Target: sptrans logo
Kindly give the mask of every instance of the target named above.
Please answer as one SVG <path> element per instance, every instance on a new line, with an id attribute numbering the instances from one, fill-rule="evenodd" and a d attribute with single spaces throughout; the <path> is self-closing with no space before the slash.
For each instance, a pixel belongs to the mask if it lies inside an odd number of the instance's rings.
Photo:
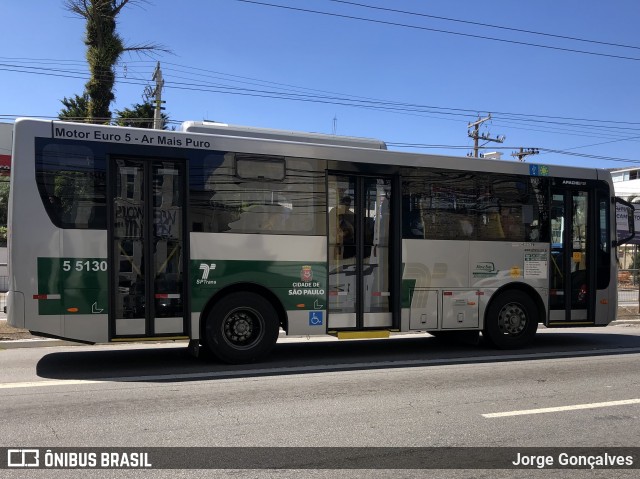
<path id="1" fill-rule="evenodd" d="M 203 271 L 201 279 L 196 280 L 196 284 L 200 285 L 204 284 L 205 285 L 215 285 L 217 281 L 213 280 L 209 280 L 209 276 L 211 272 L 217 268 L 215 263 L 206 264 L 208 263 L 200 263 L 199 269 Z"/>

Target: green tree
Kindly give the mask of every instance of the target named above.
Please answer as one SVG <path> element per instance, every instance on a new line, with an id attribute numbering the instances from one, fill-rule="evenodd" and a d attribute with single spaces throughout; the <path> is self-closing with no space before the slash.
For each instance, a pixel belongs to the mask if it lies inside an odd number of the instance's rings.
<path id="1" fill-rule="evenodd" d="M 113 89 L 116 77 L 115 67 L 124 52 L 150 53 L 159 51 L 170 52 L 164 47 L 153 44 L 126 46 L 120 36 L 116 31 L 116 17 L 127 4 L 134 4 L 137 0 L 64 0 L 65 8 L 86 21 L 86 33 L 84 41 L 87 47 L 86 57 L 88 62 L 91 76 L 84 88 L 88 97 L 88 117 L 92 123 L 109 123 L 111 119 L 110 105 L 114 98 Z"/>
<path id="2" fill-rule="evenodd" d="M 132 108 L 126 108 L 123 110 L 116 110 L 116 123 L 120 126 L 125 126 L 152 129 L 154 124 L 154 105 L 147 101 L 143 103 L 133 105 Z M 162 129 L 167 129 L 168 116 L 162 113 Z"/>
<path id="3" fill-rule="evenodd" d="M 10 188 L 9 177 L 7 176 L 1 176 L 0 179 L 0 226 L 7 226 L 7 221 L 8 201 Z"/>
<path id="4" fill-rule="evenodd" d="M 7 229 L 8 201 L 10 188 L 9 177 L 7 176 L 5 177 L 0 177 L 0 247 L 6 246 L 7 242 Z"/>
<path id="5" fill-rule="evenodd" d="M 70 121 L 85 121 L 89 118 L 88 109 L 89 98 L 86 92 L 82 96 L 76 95 L 70 98 L 65 98 L 61 101 L 64 107 L 59 113 L 59 119 Z"/>

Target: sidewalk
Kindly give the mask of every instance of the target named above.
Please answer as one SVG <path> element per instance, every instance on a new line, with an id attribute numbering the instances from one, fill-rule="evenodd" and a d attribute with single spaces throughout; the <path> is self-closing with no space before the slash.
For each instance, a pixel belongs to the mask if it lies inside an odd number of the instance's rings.
<path id="1" fill-rule="evenodd" d="M 24 329 L 13 328 L 7 324 L 6 314 L 0 312 L 0 350 L 5 349 L 14 349 L 21 348 L 40 347 L 82 345 L 81 343 L 67 341 L 40 337 L 32 335 L 28 330 Z"/>
<path id="2" fill-rule="evenodd" d="M 57 340 L 51 340 L 43 338 L 39 338 L 30 334 L 28 330 L 14 328 L 8 325 L 6 319 L 6 314 L 0 312 L 0 349 L 10 349 L 30 347 L 52 346 L 61 344 L 66 342 Z"/>

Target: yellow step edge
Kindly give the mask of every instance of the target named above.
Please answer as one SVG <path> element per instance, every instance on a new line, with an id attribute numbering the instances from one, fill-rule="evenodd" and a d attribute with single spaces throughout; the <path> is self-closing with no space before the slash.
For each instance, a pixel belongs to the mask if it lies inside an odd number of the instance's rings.
<path id="1" fill-rule="evenodd" d="M 595 326 L 595 322 L 581 321 L 553 321 L 555 322 L 550 322 L 549 321 L 548 326 L 586 326 L 590 325 Z"/>
<path id="2" fill-rule="evenodd" d="M 389 338 L 390 334 L 389 330 L 370 330 L 366 331 L 341 331 L 337 333 L 338 339 L 354 339 Z"/>

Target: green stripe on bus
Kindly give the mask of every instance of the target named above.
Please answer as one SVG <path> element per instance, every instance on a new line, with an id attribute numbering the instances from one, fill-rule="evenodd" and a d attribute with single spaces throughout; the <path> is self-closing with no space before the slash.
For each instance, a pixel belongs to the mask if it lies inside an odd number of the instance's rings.
<path id="1" fill-rule="evenodd" d="M 282 303 L 286 310 L 303 310 L 326 309 L 327 276 L 325 263 L 290 261 L 253 261 L 231 260 L 214 260 L 200 259 L 190 261 L 190 274 L 191 308 L 193 312 L 201 312 L 211 297 L 223 288 L 240 283 L 251 283 L 266 288 L 275 294 Z"/>
<path id="2" fill-rule="evenodd" d="M 37 259 L 38 283 L 37 295 L 42 299 L 38 299 L 38 314 L 43 315 L 80 314 L 108 314 L 108 285 L 107 260 L 103 258 L 47 258 L 41 257 Z M 55 296 L 54 299 L 43 299 L 51 295 Z"/>

